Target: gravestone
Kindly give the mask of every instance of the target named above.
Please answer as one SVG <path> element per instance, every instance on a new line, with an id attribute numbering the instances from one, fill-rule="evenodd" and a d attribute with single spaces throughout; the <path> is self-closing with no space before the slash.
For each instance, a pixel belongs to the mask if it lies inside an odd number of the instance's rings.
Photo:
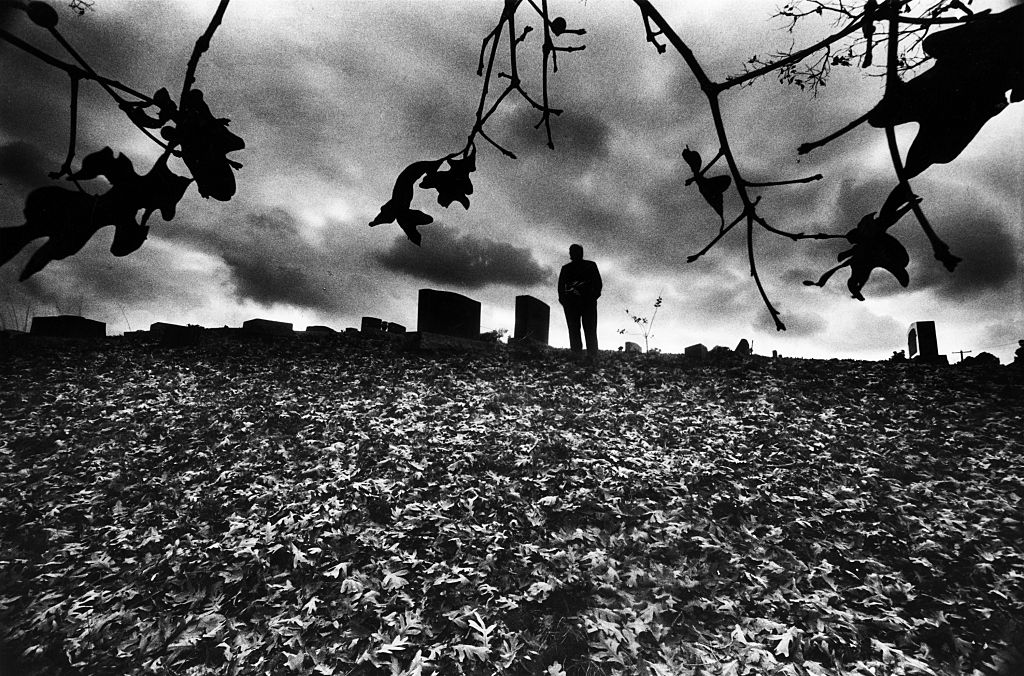
<path id="1" fill-rule="evenodd" d="M 638 343 L 627 341 L 624 347 L 624 351 L 627 353 L 642 353 L 642 348 Z"/>
<path id="2" fill-rule="evenodd" d="M 911 324 L 908 333 L 908 355 L 911 360 L 916 357 L 921 361 L 935 361 L 938 357 L 936 334 L 934 321 L 919 321 Z"/>
<path id="3" fill-rule="evenodd" d="M 262 336 L 293 336 L 293 325 L 289 323 L 256 318 L 243 322 L 242 327 L 246 334 Z"/>
<path id="4" fill-rule="evenodd" d="M 684 354 L 685 357 L 702 361 L 706 359 L 708 355 L 708 350 L 706 346 L 700 343 L 685 347 Z"/>
<path id="5" fill-rule="evenodd" d="M 204 330 L 203 326 L 193 325 L 186 326 L 162 322 L 157 322 L 150 325 L 150 335 L 159 339 L 159 344 L 163 347 L 185 347 L 197 345 L 201 342 Z"/>
<path id="6" fill-rule="evenodd" d="M 748 340 L 744 338 L 740 340 L 734 352 L 740 355 L 748 356 L 752 353 L 751 348 Z"/>
<path id="7" fill-rule="evenodd" d="M 520 295 L 515 297 L 515 319 L 513 335 L 513 341 L 528 341 L 547 345 L 549 340 L 550 307 L 542 301 L 529 295 Z"/>
<path id="8" fill-rule="evenodd" d="M 479 340 L 480 330 L 481 303 L 453 292 L 424 289 L 420 289 L 418 297 L 417 330 L 422 333 L 432 333 L 475 340 Z"/>
<path id="9" fill-rule="evenodd" d="M 374 317 L 361 317 L 360 332 L 365 333 L 379 333 L 383 331 L 383 323 L 381 319 Z"/>
<path id="10" fill-rule="evenodd" d="M 311 325 L 306 328 L 305 332 L 315 334 L 325 334 L 327 335 L 337 333 L 334 329 L 330 327 L 321 325 Z"/>
<path id="11" fill-rule="evenodd" d="M 96 338 L 102 338 L 106 337 L 105 323 L 73 315 L 57 315 L 59 316 L 34 317 L 30 329 L 30 335 L 53 337 L 85 339 Z"/>
<path id="12" fill-rule="evenodd" d="M 386 328 L 386 333 L 397 334 L 406 334 L 406 327 L 400 324 L 392 322 L 388 322 Z"/>

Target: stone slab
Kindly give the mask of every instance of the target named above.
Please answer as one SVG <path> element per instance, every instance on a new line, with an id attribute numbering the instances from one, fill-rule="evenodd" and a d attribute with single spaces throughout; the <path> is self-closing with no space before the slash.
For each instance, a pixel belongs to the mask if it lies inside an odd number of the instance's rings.
<path id="1" fill-rule="evenodd" d="M 59 315 L 57 316 L 38 316 L 33 318 L 30 329 L 30 335 L 63 338 L 88 339 L 102 338 L 106 336 L 106 326 L 104 322 L 97 321 L 74 315 Z"/>

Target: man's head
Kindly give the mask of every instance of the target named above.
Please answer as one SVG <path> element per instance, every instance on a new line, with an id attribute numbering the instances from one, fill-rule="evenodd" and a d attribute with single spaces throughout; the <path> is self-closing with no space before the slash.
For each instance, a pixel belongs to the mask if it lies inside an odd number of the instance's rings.
<path id="1" fill-rule="evenodd" d="M 578 244 L 572 244 L 569 249 L 569 255 L 571 260 L 574 261 L 583 259 L 583 247 Z"/>

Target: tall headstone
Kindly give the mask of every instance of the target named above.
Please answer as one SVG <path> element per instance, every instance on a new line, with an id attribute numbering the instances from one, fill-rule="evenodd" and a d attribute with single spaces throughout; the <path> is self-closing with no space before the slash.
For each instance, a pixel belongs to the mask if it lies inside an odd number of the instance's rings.
<path id="1" fill-rule="evenodd" d="M 547 345 L 549 340 L 550 308 L 545 302 L 528 295 L 520 295 L 515 297 L 515 320 L 513 336 L 513 341 L 528 341 Z"/>
<path id="2" fill-rule="evenodd" d="M 747 339 L 743 338 L 739 342 L 737 346 L 734 350 L 734 352 L 740 355 L 749 356 L 752 352 L 750 344 Z"/>
<path id="3" fill-rule="evenodd" d="M 30 329 L 30 335 L 66 338 L 77 338 L 81 339 L 102 338 L 106 336 L 105 323 L 73 315 L 57 315 L 59 316 L 34 317 Z"/>
<path id="4" fill-rule="evenodd" d="M 631 354 L 637 354 L 642 353 L 642 348 L 639 344 L 635 342 L 627 341 L 624 346 L 624 352 Z"/>
<path id="5" fill-rule="evenodd" d="M 479 339 L 480 329 L 481 304 L 465 296 L 452 292 L 427 289 L 420 289 L 418 296 L 417 330 L 421 332 L 433 333 L 475 340 Z"/>
<path id="6" fill-rule="evenodd" d="M 360 332 L 365 333 L 378 333 L 383 331 L 383 323 L 381 318 L 365 316 L 361 318 Z"/>
<path id="7" fill-rule="evenodd" d="M 264 336 L 293 336 L 293 325 L 289 323 L 256 318 L 243 322 L 242 327 L 246 334 Z"/>
<path id="8" fill-rule="evenodd" d="M 908 333 L 908 355 L 912 360 L 916 357 L 923 361 L 935 360 L 938 356 L 936 334 L 934 321 L 919 321 L 911 324 Z"/>

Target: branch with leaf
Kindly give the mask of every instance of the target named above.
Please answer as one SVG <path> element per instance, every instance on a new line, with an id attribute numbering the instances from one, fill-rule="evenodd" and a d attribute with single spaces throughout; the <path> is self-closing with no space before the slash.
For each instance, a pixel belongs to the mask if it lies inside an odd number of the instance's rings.
<path id="1" fill-rule="evenodd" d="M 242 166 L 227 155 L 246 146 L 243 140 L 228 129 L 229 119 L 215 117 L 200 90 L 194 86 L 199 62 L 220 24 L 230 0 L 221 0 L 204 33 L 197 40 L 187 65 L 185 78 L 177 103 L 165 87 L 157 90 L 152 96 L 96 72 L 59 29 L 60 15 L 51 5 L 41 1 L 23 2 L 7 0 L 1 4 L 22 12 L 31 24 L 46 31 L 74 62 L 69 64 L 6 29 L 0 29 L 0 39 L 46 64 L 65 72 L 70 80 L 70 127 L 66 158 L 50 178 L 72 183 L 73 188 L 50 184 L 30 192 L 24 206 L 25 223 L 19 226 L 0 228 L 0 266 L 8 262 L 35 239 L 47 239 L 30 258 L 19 278 L 24 281 L 51 262 L 77 254 L 100 229 L 113 225 L 115 232 L 110 251 L 114 256 L 125 256 L 137 250 L 148 237 L 150 216 L 158 210 L 165 221 L 173 219 L 178 203 L 192 182 L 203 197 L 229 201 L 236 191 L 234 171 Z M 163 149 L 148 173 L 137 174 L 130 158 L 107 147 L 84 156 L 77 171 L 73 167 L 77 153 L 78 99 L 81 80 L 95 82 L 106 91 L 132 124 Z M 82 183 L 103 177 L 110 188 L 103 192 L 90 192 Z M 180 158 L 192 177 L 177 175 L 167 164 L 172 157 Z M 89 2 L 76 2 L 70 7 L 80 15 L 92 6 Z"/>
<path id="2" fill-rule="evenodd" d="M 691 173 L 682 185 L 693 185 L 719 218 L 718 232 L 704 248 L 686 259 L 695 263 L 740 224 L 745 226 L 747 256 L 751 278 L 778 331 L 786 329 L 759 276 L 755 234 L 760 233 L 796 240 L 846 239 L 854 247 L 840 254 L 840 264 L 809 285 L 823 286 L 838 269 L 851 267 L 849 286 L 854 298 L 863 299 L 861 291 L 876 267 L 891 271 L 904 286 L 909 285 L 903 246 L 888 232 L 904 214 L 913 213 L 931 242 L 937 258 L 951 271 L 959 262 L 928 222 L 908 180 L 932 165 L 952 161 L 969 144 L 985 122 L 1009 104 L 1022 99 L 1024 60 L 1019 58 L 1019 36 L 1024 33 L 1024 5 L 998 13 L 972 11 L 959 0 L 942 0 L 912 11 L 908 3 L 895 0 L 847 3 L 825 0 L 792 0 L 778 12 L 794 26 L 809 16 L 835 15 L 834 31 L 814 44 L 775 55 L 772 59 L 751 58 L 747 72 L 717 81 L 711 78 L 688 44 L 649 0 L 636 0 L 647 39 L 662 55 L 672 48 L 683 60 L 705 96 L 714 126 L 713 159 L 704 164 L 700 148 L 683 147 L 682 156 Z M 886 131 L 897 182 L 878 215 L 868 214 L 847 234 L 794 232 L 771 225 L 758 210 L 762 197 L 753 190 L 822 180 L 822 175 L 767 181 L 748 180 L 734 151 L 722 109 L 724 95 L 770 74 L 777 74 L 781 81 L 814 90 L 826 81 L 832 67 L 855 66 L 871 69 L 880 44 L 886 48 L 884 99 L 866 114 L 825 139 L 799 146 L 801 155 L 853 130 L 865 121 Z M 519 95 L 541 114 L 537 127 L 544 126 L 552 148 L 551 118 L 562 111 L 549 105 L 548 78 L 557 71 L 557 52 L 583 50 L 583 46 L 555 46 L 554 37 L 585 34 L 582 29 L 569 30 L 564 19 L 552 15 L 547 0 L 505 0 L 496 26 L 483 40 L 478 73 L 484 80 L 476 116 L 465 149 L 436 160 L 414 163 L 400 173 L 391 197 L 370 225 L 397 222 L 416 245 L 422 240 L 416 227 L 432 222 L 432 216 L 411 207 L 416 187 L 438 190 L 438 202 L 446 207 L 456 200 L 468 209 L 472 186 L 468 174 L 476 169 L 475 142 L 479 136 L 513 160 L 516 155 L 486 133 L 486 122 L 510 95 Z M 528 41 L 533 25 L 516 28 L 519 16 L 542 27 L 542 95 L 535 99 L 524 89 L 518 70 L 518 52 Z M 922 125 L 904 163 L 895 144 L 893 126 L 915 121 Z M 504 35 L 510 73 L 495 72 L 495 58 Z M 932 68 L 904 83 L 900 78 L 928 59 L 936 62 Z M 725 197 L 731 191 L 739 199 L 738 213 L 727 219 Z M 497 96 L 489 97 L 493 84 L 501 79 L 508 82 Z M 881 36 L 875 28 L 880 21 L 889 27 Z M 710 173 L 721 159 L 724 169 Z"/>

